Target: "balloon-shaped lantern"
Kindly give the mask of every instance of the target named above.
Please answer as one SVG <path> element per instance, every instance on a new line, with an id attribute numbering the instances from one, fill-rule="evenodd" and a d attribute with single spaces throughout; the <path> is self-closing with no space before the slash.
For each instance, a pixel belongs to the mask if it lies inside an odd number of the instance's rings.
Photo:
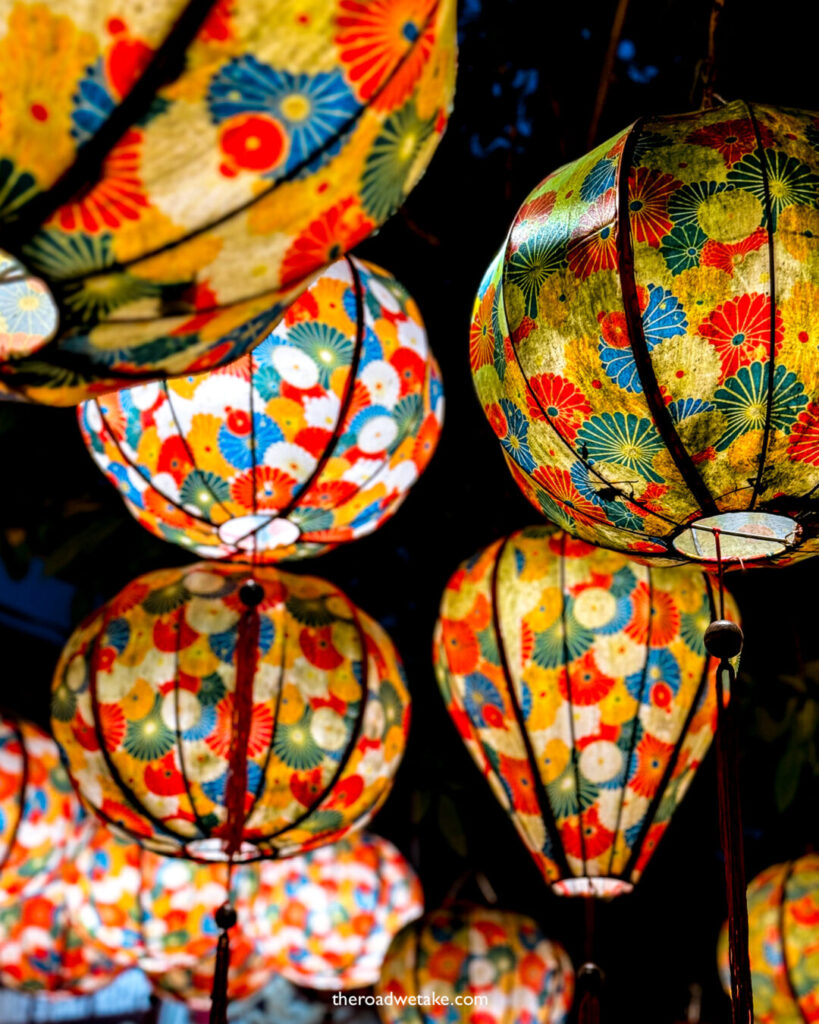
<path id="1" fill-rule="evenodd" d="M 42 889 L 54 877 L 66 860 L 70 860 L 84 835 L 82 809 L 62 764 L 58 747 L 38 726 L 3 715 L 0 719 L 0 908 Z"/>
<path id="2" fill-rule="evenodd" d="M 819 257 L 817 115 L 735 102 L 691 114 L 644 119 L 544 180 L 521 206 L 504 245 L 480 286 L 469 351 L 478 395 L 520 488 L 546 516 L 588 541 L 662 562 L 701 560 L 738 564 L 781 564 L 819 552 L 819 292 Z"/>
<path id="3" fill-rule="evenodd" d="M 0 22 L 0 64 L 12 70 L 4 78 L 0 150 L 0 390 L 52 404 L 71 404 L 131 381 L 199 370 L 234 359 L 258 342 L 315 273 L 374 231 L 402 202 L 426 167 L 445 127 L 455 83 L 455 0 L 387 0 L 377 3 L 317 0 L 295 7 L 280 0 L 243 0 L 120 5 L 116 13 L 70 0 L 58 6 L 19 2 L 5 9 Z"/>
<path id="4" fill-rule="evenodd" d="M 70 861 L 66 861 L 56 877 L 35 894 L 3 906 L 0 910 L 0 984 L 9 989 L 28 992 L 73 995 L 90 994 L 110 983 L 122 972 L 135 964 L 135 958 L 122 953 L 117 957 L 84 941 L 83 934 L 75 927 L 79 908 L 90 899 L 88 884 Z"/>
<path id="5" fill-rule="evenodd" d="M 749 943 L 753 990 L 754 1018 L 757 1024 L 803 1024 L 819 1020 L 819 968 L 815 954 L 819 946 L 819 855 L 811 854 L 792 862 L 771 867 L 761 873 L 748 886 Z M 721 930 L 718 952 L 719 967 L 724 986 L 730 995 L 728 925 Z"/>
<path id="6" fill-rule="evenodd" d="M 547 939 L 533 919 L 514 913 L 466 905 L 437 910 L 399 933 L 390 946 L 375 993 L 387 999 L 378 1008 L 383 1024 L 396 1024 L 410 1020 L 426 1022 L 440 1021 L 440 1011 L 422 1000 L 449 996 L 448 1021 L 480 1021 L 493 1024 L 566 1024 L 574 996 L 574 972 L 567 954 L 559 944 Z M 398 1004 L 396 997 L 422 997 L 416 1006 Z M 486 997 L 486 1003 L 475 1003 L 475 996 Z"/>
<path id="7" fill-rule="evenodd" d="M 363 987 L 376 983 L 388 946 L 400 929 L 423 913 L 423 894 L 419 880 L 406 860 L 390 842 L 370 833 L 363 833 L 285 861 L 261 864 L 261 876 L 266 886 L 266 901 L 255 904 L 264 912 L 258 926 L 260 933 L 268 936 L 264 949 L 278 973 L 302 987 L 321 990 L 336 990 Z"/>
<path id="8" fill-rule="evenodd" d="M 460 733 L 546 879 L 559 895 L 614 896 L 631 890 L 644 869 L 710 745 L 716 726 L 715 660 L 707 656 L 701 635 L 711 616 L 711 582 L 695 568 L 648 568 L 618 553 L 592 547 L 550 526 L 526 529 L 486 548 L 459 568 L 444 591 L 435 637 L 436 674 L 448 707 Z M 733 619 L 737 613 L 728 599 L 728 612 Z"/>
<path id="9" fill-rule="evenodd" d="M 224 369 L 164 383 L 141 385 L 91 400 L 78 410 L 83 435 L 93 457 L 121 493 L 130 512 L 148 529 L 203 556 L 261 563 L 314 554 L 374 530 L 395 511 L 431 457 L 439 435 L 443 410 L 441 378 L 414 301 L 394 278 L 374 267 L 349 258 L 336 263 L 291 307 L 282 323 L 256 350 Z"/>
<path id="10" fill-rule="evenodd" d="M 246 860 L 295 854 L 337 839 L 363 825 L 388 792 L 404 748 L 409 716 L 409 699 L 398 655 L 386 633 L 329 582 L 261 569 L 250 582 L 239 568 L 219 563 L 201 563 L 190 567 L 152 572 L 136 579 L 74 632 L 56 670 L 52 703 L 54 733 L 66 756 L 69 771 L 84 801 L 104 822 L 156 852 L 205 860 Z"/>

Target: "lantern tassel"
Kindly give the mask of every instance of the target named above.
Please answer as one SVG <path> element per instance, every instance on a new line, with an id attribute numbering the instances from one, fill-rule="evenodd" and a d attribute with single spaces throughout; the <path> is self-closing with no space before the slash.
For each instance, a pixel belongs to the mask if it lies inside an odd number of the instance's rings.
<path id="1" fill-rule="evenodd" d="M 595 963 L 587 962 L 580 967 L 577 978 L 578 1016 L 578 1024 L 600 1024 L 601 1018 L 601 1000 L 603 975 L 601 970 Z"/>
<path id="2" fill-rule="evenodd" d="M 738 759 L 735 712 L 732 706 L 726 706 L 723 699 L 723 678 L 727 679 L 729 690 L 733 688 L 735 680 L 734 671 L 730 661 L 722 659 L 717 670 L 718 726 L 716 738 L 720 837 L 724 860 L 728 917 L 729 949 L 733 1024 L 753 1024 L 753 999 L 748 947 L 748 924 L 741 806 L 739 794 Z"/>
<path id="3" fill-rule="evenodd" d="M 217 909 L 215 916 L 217 925 L 221 929 L 218 941 L 211 995 L 211 1007 L 209 1019 L 209 1024 L 227 1024 L 228 994 L 229 971 L 231 958 L 229 931 L 236 923 L 237 917 L 236 911 L 230 902 L 226 902 Z"/>

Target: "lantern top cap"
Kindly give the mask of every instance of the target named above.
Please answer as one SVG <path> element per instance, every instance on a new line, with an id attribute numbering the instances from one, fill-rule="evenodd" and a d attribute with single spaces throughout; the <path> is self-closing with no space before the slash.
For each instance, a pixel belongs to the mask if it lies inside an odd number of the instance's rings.
<path id="1" fill-rule="evenodd" d="M 788 517 L 764 512 L 744 511 L 724 513 L 699 519 L 689 524 L 673 541 L 675 548 L 687 557 L 702 561 L 743 562 L 783 554 L 795 546 L 800 532 L 799 524 Z"/>

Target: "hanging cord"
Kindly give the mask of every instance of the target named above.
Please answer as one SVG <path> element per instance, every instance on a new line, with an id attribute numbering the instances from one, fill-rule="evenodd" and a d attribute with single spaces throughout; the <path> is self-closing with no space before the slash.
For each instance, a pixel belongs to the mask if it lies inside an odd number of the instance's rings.
<path id="1" fill-rule="evenodd" d="M 604 976 L 602 971 L 595 961 L 597 901 L 595 897 L 589 896 L 583 899 L 585 914 L 585 944 L 584 951 L 585 961 L 580 967 L 577 973 L 578 1024 L 601 1024 L 601 1007 Z"/>
<path id="2" fill-rule="evenodd" d="M 708 28 L 707 55 L 698 62 L 691 94 L 692 106 L 695 101 L 697 92 L 700 93 L 700 110 L 712 109 L 725 101 L 714 91 L 717 77 L 716 44 L 719 27 L 720 16 L 725 6 L 725 0 L 711 0 Z"/>
<path id="3" fill-rule="evenodd" d="M 618 0 L 612 24 L 608 46 L 604 60 L 595 100 L 595 104 L 587 136 L 587 149 L 591 149 L 596 141 L 601 118 L 604 110 L 613 75 L 614 65 L 629 4 L 629 0 Z"/>
<path id="4" fill-rule="evenodd" d="M 215 912 L 215 921 L 220 931 L 217 946 L 211 997 L 211 1006 L 209 1024 L 227 1024 L 229 972 L 230 966 L 230 938 L 229 931 L 237 924 L 237 913 L 231 901 L 232 889 L 233 856 L 232 854 L 227 866 L 226 900 Z"/>
<path id="5" fill-rule="evenodd" d="M 729 947 L 733 1024 L 753 1024 L 753 1005 L 748 943 L 748 924 L 741 806 L 739 786 L 736 700 L 730 700 L 735 687 L 735 673 L 731 660 L 737 657 L 742 649 L 743 635 L 739 625 L 725 619 L 723 569 L 719 529 L 714 531 L 718 576 L 718 618 L 711 622 L 705 633 L 704 642 L 709 655 L 719 659 L 716 673 L 717 723 L 716 741 L 720 838 L 724 860 L 728 917 Z"/>

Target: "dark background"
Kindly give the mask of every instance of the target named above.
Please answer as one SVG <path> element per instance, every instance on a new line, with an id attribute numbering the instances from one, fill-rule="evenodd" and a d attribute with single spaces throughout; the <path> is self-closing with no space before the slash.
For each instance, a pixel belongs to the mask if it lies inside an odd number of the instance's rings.
<path id="1" fill-rule="evenodd" d="M 397 516 L 377 533 L 311 563 L 295 563 L 294 570 L 327 576 L 390 630 L 405 660 L 415 703 L 412 736 L 393 794 L 374 825 L 405 852 L 421 874 L 430 907 L 459 886 L 462 895 L 480 899 L 479 872 L 488 880 L 501 905 L 529 913 L 566 945 L 578 965 L 583 959 L 583 906 L 552 896 L 448 721 L 430 666 L 431 636 L 441 590 L 457 563 L 494 539 L 538 518 L 512 482 L 473 393 L 466 353 L 474 290 L 527 192 L 555 167 L 584 153 L 614 12 L 615 0 L 555 5 L 544 0 L 465 0 L 460 7 L 461 59 L 454 117 L 430 169 L 405 206 L 359 253 L 391 270 L 409 289 L 421 307 L 444 376 L 447 399 L 446 425 L 437 455 Z M 47 725 L 50 678 L 61 646 L 77 619 L 141 572 L 186 561 L 185 554 L 137 527 L 85 452 L 71 411 L 0 404 L 0 649 L 4 674 L 2 700 L 15 710 Z M 742 778 L 748 875 L 811 849 L 819 832 L 816 735 L 819 724 L 819 631 L 816 620 L 819 563 L 808 562 L 785 570 L 732 574 L 730 583 L 744 614 L 747 639 L 742 671 Z M 715 769 L 710 755 L 634 894 L 599 909 L 596 956 L 608 974 L 607 1019 L 611 1024 L 668 1024 L 686 1019 L 692 984 L 702 989 L 702 1022 L 728 1022 L 731 1013 L 716 976 L 715 943 L 725 911 L 717 829 Z M 599 142 L 645 112 L 681 112 L 697 105 L 694 70 L 705 52 L 710 4 L 707 0 L 630 0 L 597 138 Z M 814 3 L 785 0 L 763 8 L 729 0 L 719 30 L 717 91 L 723 96 L 807 108 L 819 108 Z"/>

